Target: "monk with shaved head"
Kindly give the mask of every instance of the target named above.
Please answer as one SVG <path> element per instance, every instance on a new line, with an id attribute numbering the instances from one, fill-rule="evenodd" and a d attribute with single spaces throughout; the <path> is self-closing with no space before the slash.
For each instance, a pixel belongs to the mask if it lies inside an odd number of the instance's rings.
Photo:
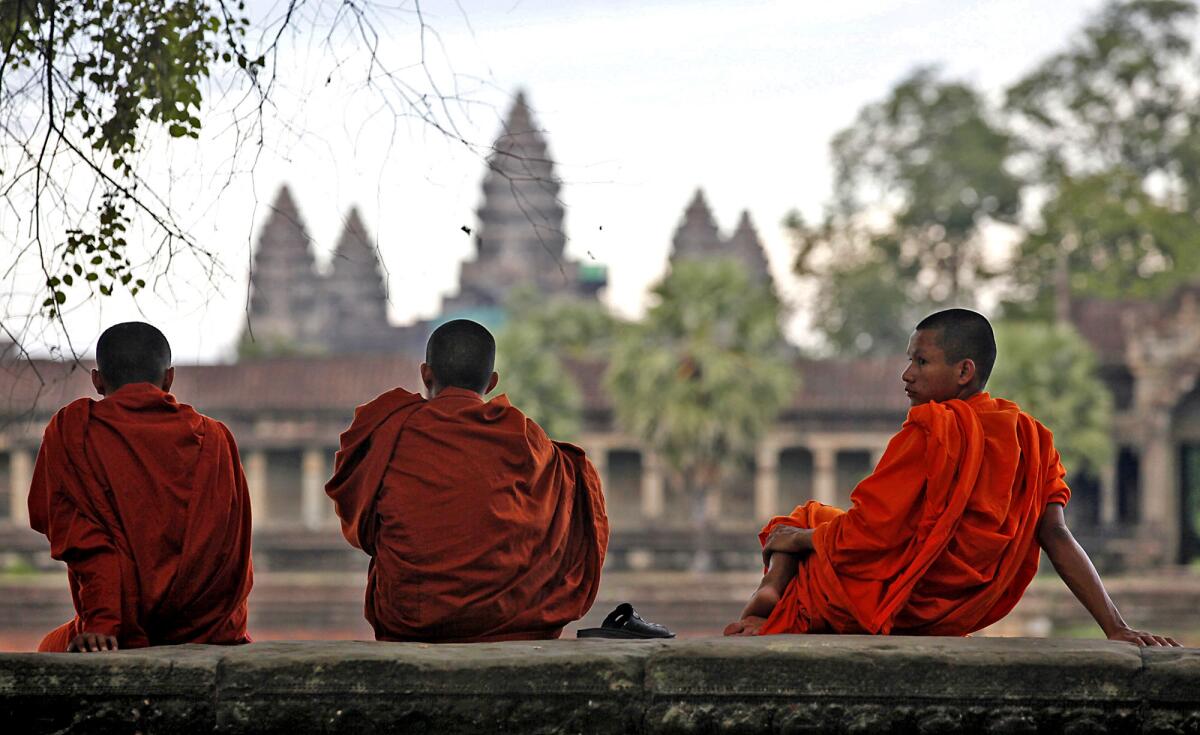
<path id="1" fill-rule="evenodd" d="M 599 478 L 581 448 L 551 440 L 541 428 L 501 396 L 484 400 L 497 384 L 494 338 L 484 327 L 467 319 L 443 323 L 430 336 L 420 373 L 429 399 L 399 387 L 357 408 L 350 428 L 342 435 L 333 478 L 326 486 L 349 542 L 370 556 L 365 614 L 380 641 L 464 642 L 557 638 L 565 625 L 585 615 L 595 599 L 609 534 Z"/>
<path id="2" fill-rule="evenodd" d="M 910 337 L 903 385 L 912 407 L 900 432 L 893 437 L 874 471 L 854 489 L 848 512 L 813 501 L 769 522 L 760 535 L 767 572 L 739 621 L 726 627 L 726 635 L 789 633 L 853 633 L 963 636 L 993 624 L 1012 610 L 1033 578 L 1043 549 L 1058 573 L 1110 639 L 1142 645 L 1178 645 L 1173 639 L 1130 628 L 1110 599 L 1092 563 L 1066 527 L 1063 510 L 1071 494 L 1050 431 L 1014 403 L 983 392 L 998 354 L 992 329 L 985 316 L 966 309 L 948 309 L 922 319 Z"/>
<path id="3" fill-rule="evenodd" d="M 247 598 L 252 585 L 249 496 L 235 441 L 226 426 L 177 401 L 170 391 L 174 378 L 170 346 L 161 331 L 143 322 L 126 322 L 105 330 L 97 344 L 92 383 L 102 399 L 80 398 L 59 411 L 48 424 L 38 456 L 29 497 L 30 526 L 49 537 L 52 557 L 65 562 L 76 617 L 43 638 L 38 650 L 90 652 L 168 644 L 195 643 L 235 644 L 247 642 Z"/>

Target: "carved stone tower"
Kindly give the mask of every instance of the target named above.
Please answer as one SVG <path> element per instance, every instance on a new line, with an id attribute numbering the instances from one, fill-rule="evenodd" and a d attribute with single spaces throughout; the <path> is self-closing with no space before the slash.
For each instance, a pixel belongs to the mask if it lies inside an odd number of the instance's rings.
<path id="1" fill-rule="evenodd" d="M 349 213 L 334 253 L 329 274 L 325 281 L 325 320 L 324 331 L 330 351 L 337 353 L 388 351 L 395 349 L 386 340 L 391 328 L 387 316 L 387 294 L 377 250 L 367 232 L 357 208 L 353 208 Z"/>
<path id="2" fill-rule="evenodd" d="M 317 274 L 309 237 L 288 188 L 283 186 L 270 206 L 271 212 L 261 232 L 252 270 L 249 322 L 241 338 L 245 352 L 308 351 L 322 329 L 318 303 L 321 295 L 321 282 Z"/>
<path id="3" fill-rule="evenodd" d="M 736 229 L 728 241 L 721 236 L 702 191 L 698 189 L 685 211 L 683 220 L 674 234 L 670 258 L 672 262 L 691 260 L 709 260 L 719 258 L 730 258 L 741 262 L 754 282 L 774 287 L 763 247 L 747 211 L 743 211 Z"/>
<path id="4" fill-rule="evenodd" d="M 581 268 L 579 263 L 565 259 L 564 211 L 558 196 L 561 187 L 542 132 L 535 124 L 523 93 L 518 93 L 500 134 L 496 139 L 483 184 L 483 203 L 477 211 L 479 223 L 475 241 L 476 257 L 462 265 L 459 294 L 444 299 L 443 316 L 500 309 L 514 289 L 529 287 L 545 295 L 570 294 L 594 298 L 607 279 L 602 268 Z"/>

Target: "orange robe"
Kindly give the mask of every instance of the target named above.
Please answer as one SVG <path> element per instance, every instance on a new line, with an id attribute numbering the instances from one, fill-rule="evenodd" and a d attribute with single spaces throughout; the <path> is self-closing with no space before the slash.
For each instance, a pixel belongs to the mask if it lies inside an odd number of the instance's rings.
<path id="1" fill-rule="evenodd" d="M 875 471 L 854 489 L 848 512 L 813 502 L 796 508 L 791 515 L 772 519 L 759 537 L 764 542 L 772 527 L 781 524 L 813 529 L 814 552 L 803 558 L 797 573 L 759 634 L 831 632 L 884 634 L 965 635 L 996 622 L 1013 608 L 1036 573 L 1040 552 L 1035 530 L 1047 503 L 1067 504 L 1070 494 L 1050 431 L 1011 402 L 983 394 L 960 400 L 914 406 L 901 430 L 890 442 Z"/>
<path id="2" fill-rule="evenodd" d="M 52 557 L 66 562 L 76 618 L 47 635 L 38 650 L 62 652 L 73 637 L 84 630 L 116 637 L 121 648 L 184 643 L 247 643 L 247 599 L 252 585 L 249 496 L 236 445 L 228 429 L 149 383 L 129 384 L 102 400 L 78 399 L 59 411 L 48 424 L 38 456 L 29 497 L 30 526 L 49 537 Z"/>
<path id="3" fill-rule="evenodd" d="M 594 602 L 610 533 L 598 475 L 579 447 L 549 440 L 544 431 L 501 396 L 487 402 L 470 391 L 450 387 L 431 400 L 397 388 L 356 409 L 354 422 L 342 436 L 333 477 L 327 486 L 348 541 L 371 556 L 364 613 L 379 640 L 458 642 L 557 638 L 564 625 L 583 616 Z"/>

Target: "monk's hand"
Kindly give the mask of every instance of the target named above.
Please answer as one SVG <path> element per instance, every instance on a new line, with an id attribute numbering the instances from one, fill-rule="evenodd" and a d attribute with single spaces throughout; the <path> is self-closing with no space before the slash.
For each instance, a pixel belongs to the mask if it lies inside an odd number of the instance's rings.
<path id="1" fill-rule="evenodd" d="M 783 525 L 778 525 L 771 530 L 763 547 L 762 555 L 765 566 L 769 566 L 771 555 L 776 552 L 799 554 L 811 551 L 812 547 L 812 530 Z"/>
<path id="2" fill-rule="evenodd" d="M 114 651 L 118 649 L 117 639 L 112 636 L 89 632 L 85 632 L 73 637 L 67 648 L 67 652 L 91 652 Z"/>
<path id="3" fill-rule="evenodd" d="M 1128 627 L 1123 627 L 1115 630 L 1107 635 L 1109 640 L 1128 642 L 1142 647 L 1157 646 L 1180 647 L 1180 644 L 1170 637 L 1157 635 L 1143 631 L 1134 630 Z"/>

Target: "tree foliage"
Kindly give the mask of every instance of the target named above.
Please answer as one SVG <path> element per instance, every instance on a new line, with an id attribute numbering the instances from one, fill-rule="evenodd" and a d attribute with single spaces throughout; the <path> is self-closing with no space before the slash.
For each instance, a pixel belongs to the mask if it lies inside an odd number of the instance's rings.
<path id="1" fill-rule="evenodd" d="M 794 366 L 779 327 L 780 305 L 772 290 L 754 285 L 741 264 L 728 260 L 678 262 L 653 291 L 658 300 L 641 321 L 621 333 L 613 352 L 607 380 L 618 423 L 657 453 L 675 480 L 697 503 L 693 516 L 702 531 L 711 520 L 705 514 L 708 498 L 724 476 L 746 458 L 794 393 L 797 383 Z"/>
<path id="2" fill-rule="evenodd" d="M 981 233 L 989 222 L 1011 222 L 1020 207 L 1020 183 L 1006 168 L 1013 149 L 1011 137 L 993 121 L 983 96 L 965 83 L 941 79 L 935 69 L 919 68 L 898 84 L 884 100 L 864 107 L 853 124 L 838 134 L 831 145 L 835 171 L 836 201 L 821 226 L 809 227 L 795 214 L 788 222 L 798 245 L 797 273 L 815 278 L 819 288 L 814 310 L 816 326 L 834 349 L 851 353 L 895 351 L 891 319 L 879 319 L 879 315 L 913 315 L 940 305 L 970 303 L 975 287 L 993 276 L 987 266 Z"/>
<path id="3" fill-rule="evenodd" d="M 1022 136 L 1023 148 L 1034 156 L 1033 180 L 1052 183 L 1064 176 L 1087 176 L 1121 169 L 1144 179 L 1156 174 L 1178 192 L 1189 189 L 1188 198 L 1200 180 L 1196 149 L 1198 139 L 1196 69 L 1193 51 L 1195 4 L 1189 0 L 1109 1 L 1068 43 L 1065 50 L 1049 57 L 1007 90 L 1005 104 Z"/>
<path id="4" fill-rule="evenodd" d="M 1194 45 L 1196 6 L 1190 1 L 1140 0 L 1108 3 L 1070 42 L 1068 49 L 1049 58 L 1007 90 L 1006 107 L 1022 137 L 1032 190 L 1045 201 L 1013 256 L 1015 290 L 1009 300 L 1009 311 L 1049 317 L 1055 295 L 1061 305 L 1076 297 L 1159 297 L 1200 272 L 1200 83 Z"/>
<path id="5" fill-rule="evenodd" d="M 1096 356 L 1083 338 L 1067 324 L 1054 325 L 1041 322 L 1010 321 L 996 324 L 998 355 L 996 365 L 987 387 L 993 395 L 1015 401 L 1019 405 L 1035 412 L 1038 419 L 1054 433 L 1056 446 L 1069 473 L 1086 470 L 1097 471 L 1112 461 L 1113 449 L 1110 429 L 1112 409 L 1111 395 L 1096 375 Z"/>
<path id="6" fill-rule="evenodd" d="M 843 354 L 897 351 L 903 347 L 891 328 L 941 306 L 970 305 L 983 287 L 1003 296 L 1006 314 L 1065 319 L 1071 297 L 1159 297 L 1200 273 L 1200 66 L 1194 50 L 1196 6 L 1192 0 L 1111 0 L 1067 42 L 1064 50 L 1045 59 L 1005 91 L 1002 107 L 995 109 L 983 94 L 964 83 L 943 81 L 929 68 L 919 68 L 902 81 L 882 101 L 864 107 L 853 124 L 833 139 L 835 199 L 823 224 L 810 228 L 796 215 L 788 222 L 798 244 L 797 273 L 814 279 L 813 325 L 831 349 Z M 992 222 L 1006 223 L 1017 237 L 1004 262 L 987 261 L 984 245 Z"/>
<path id="7" fill-rule="evenodd" d="M 513 404 L 541 425 L 553 439 L 574 440 L 582 427 L 584 397 L 571 369 L 572 365 L 599 364 L 610 347 L 619 324 L 599 303 L 564 298 L 545 300 L 530 292 L 517 292 L 509 303 L 509 317 L 497 337 L 497 369 L 500 373 L 499 390 L 508 395 Z"/>
<path id="8" fill-rule="evenodd" d="M 1200 273 L 1200 228 L 1189 212 L 1172 209 L 1148 194 L 1136 176 L 1126 171 L 1060 179 L 1055 195 L 1045 203 L 1040 213 L 1040 225 L 1028 233 L 1017 246 L 1013 258 L 1013 280 L 1016 286 L 1007 306 L 1010 312 L 1045 317 L 1051 314 L 1060 288 L 1066 288 L 1069 296 L 1088 296 L 1104 298 L 1150 298 L 1161 296 Z"/>
<path id="9" fill-rule="evenodd" d="M 199 137 L 202 85 L 218 64 L 235 64 L 252 76 L 262 66 L 263 57 L 249 58 L 243 40 L 249 22 L 241 15 L 242 3 L 202 0 L 6 0 L 0 22 L 0 104 L 9 112 L 1 126 L 5 142 L 0 168 L 6 182 L 4 197 L 10 200 L 21 186 L 33 204 L 34 243 L 40 252 L 48 295 L 41 306 L 52 317 L 65 305 L 72 287 L 109 295 L 120 286 L 135 294 L 146 285 L 130 256 L 126 234 L 135 208 L 154 220 L 167 242 L 191 243 L 186 233 L 174 222 L 170 210 L 146 191 L 135 164 L 151 128 L 165 129 L 171 137 Z M 60 157 L 82 166 L 92 194 L 63 239 L 42 239 L 40 214 L 48 199 L 59 206 L 72 207 L 71 189 L 80 186 L 59 172 Z M 28 114 L 34 107 L 41 112 L 35 117 Z"/>

